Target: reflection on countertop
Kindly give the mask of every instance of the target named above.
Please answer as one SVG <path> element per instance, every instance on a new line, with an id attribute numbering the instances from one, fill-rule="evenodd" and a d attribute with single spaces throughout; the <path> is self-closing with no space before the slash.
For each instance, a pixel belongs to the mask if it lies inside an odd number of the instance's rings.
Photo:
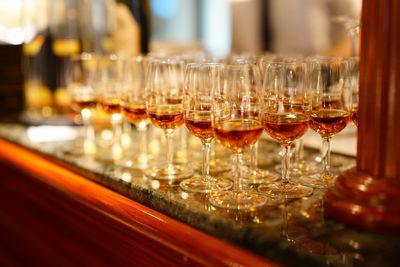
<path id="1" fill-rule="evenodd" d="M 398 255 L 400 251 L 398 247 L 400 238 L 369 233 L 349 228 L 326 217 L 324 213 L 323 191 L 316 189 L 311 197 L 296 200 L 270 199 L 265 206 L 256 210 L 244 211 L 229 211 L 216 208 L 209 204 L 206 195 L 189 193 L 182 191 L 178 182 L 157 181 L 146 178 L 139 169 L 123 165 L 117 166 L 99 156 L 91 158 L 74 153 L 66 153 L 77 141 L 65 139 L 48 142 L 33 142 L 28 136 L 27 127 L 17 124 L 0 124 L 0 138 L 19 144 L 32 150 L 68 164 L 72 169 L 83 174 L 90 179 L 151 208 L 166 214 L 191 226 L 244 248 L 254 253 L 286 266 L 399 266 Z M 274 171 L 279 161 L 277 144 L 262 138 L 259 150 L 259 167 Z M 190 139 L 188 143 L 190 148 L 187 156 L 181 151 L 177 152 L 177 160 L 193 163 L 200 160 L 200 145 Z M 333 154 L 333 160 L 340 163 L 334 166 L 336 173 L 355 164 L 354 158 L 337 154 Z M 215 148 L 215 157 L 222 162 L 229 162 L 229 152 L 217 144 Z M 306 149 L 305 158 L 312 161 L 318 154 L 318 150 Z M 133 145 L 128 149 L 130 155 L 134 155 L 137 148 Z M 153 149 L 162 154 L 162 149 Z M 254 186 L 248 185 L 255 191 Z M 133 136 L 137 134 L 134 130 Z"/>

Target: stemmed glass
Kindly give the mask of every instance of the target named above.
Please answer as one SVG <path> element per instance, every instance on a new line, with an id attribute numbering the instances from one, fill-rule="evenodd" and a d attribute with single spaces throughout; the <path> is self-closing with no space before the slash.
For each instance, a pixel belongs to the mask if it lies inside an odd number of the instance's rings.
<path id="1" fill-rule="evenodd" d="M 318 188 L 326 188 L 332 185 L 335 177 L 330 170 L 330 141 L 333 136 L 345 128 L 350 118 L 350 113 L 346 107 L 346 96 L 345 83 L 348 76 L 347 62 L 341 58 L 331 57 L 316 57 L 311 59 L 307 62 L 308 70 L 308 83 L 307 87 L 310 104 L 310 127 L 322 136 L 322 163 L 323 169 L 321 174 L 301 178 L 301 183 Z"/>
<path id="2" fill-rule="evenodd" d="M 124 79 L 123 80 L 124 70 L 124 61 L 116 55 L 112 54 L 98 59 L 97 69 L 98 95 L 100 105 L 105 112 L 111 115 L 111 122 L 113 134 L 112 153 L 112 160 L 117 161 L 121 160 L 123 156 L 123 150 L 121 142 L 122 126 L 121 103 L 121 98 Z"/>
<path id="3" fill-rule="evenodd" d="M 96 153 L 95 134 L 94 129 L 91 123 L 91 117 L 96 108 L 96 95 L 94 85 L 96 70 L 96 63 L 94 55 L 87 53 L 82 53 L 82 54 L 74 56 L 68 65 L 66 78 L 67 84 L 67 91 L 71 99 L 71 106 L 74 111 L 80 113 L 85 129 L 85 134 L 83 144 L 83 149 L 82 153 L 86 155 L 92 155 Z"/>
<path id="4" fill-rule="evenodd" d="M 185 180 L 180 183 L 180 187 L 185 191 L 201 193 L 208 193 L 214 191 L 226 190 L 232 188 L 232 181 L 228 179 L 217 179 L 210 176 L 210 168 L 211 142 L 214 137 L 211 120 L 211 95 L 213 88 L 223 87 L 223 65 L 214 63 L 192 63 L 187 65 L 185 76 L 185 87 L 183 101 L 185 126 L 192 134 L 201 139 L 203 156 L 202 165 L 202 173 L 191 178 Z"/>
<path id="5" fill-rule="evenodd" d="M 356 126 L 358 126 L 358 112 L 359 90 L 359 58 L 357 57 L 352 57 L 348 59 L 348 64 L 349 76 L 348 80 L 349 86 L 347 94 L 348 94 L 350 99 L 347 99 L 348 103 L 348 109 L 350 110 L 351 114 L 351 119 L 352 123 Z"/>
<path id="6" fill-rule="evenodd" d="M 166 138 L 167 146 L 167 164 L 148 169 L 145 173 L 150 178 L 169 181 L 187 178 L 193 174 L 192 170 L 186 166 L 174 164 L 173 159 L 174 155 L 173 150 L 173 136 L 174 130 L 183 125 L 184 121 L 182 97 L 183 95 L 184 62 L 180 59 L 164 58 L 153 58 L 149 60 L 146 87 L 147 92 L 146 97 L 146 105 L 147 113 L 153 125 L 163 130 Z"/>
<path id="7" fill-rule="evenodd" d="M 244 174 L 243 181 L 247 184 L 256 184 L 272 182 L 277 180 L 277 175 L 273 174 L 267 170 L 263 170 L 258 167 L 258 141 L 252 145 L 251 144 L 250 151 L 250 163 L 247 170 L 242 172 Z M 227 58 L 227 61 L 234 65 L 249 64 L 253 64 L 257 65 L 259 63 L 253 55 L 244 53 L 236 55 L 234 54 Z M 262 74 L 263 70 L 260 65 L 258 67 L 260 72 L 261 82 L 262 84 Z M 231 173 L 226 174 L 231 176 Z"/>
<path id="8" fill-rule="evenodd" d="M 146 59 L 142 56 L 133 56 L 135 57 L 124 59 L 124 79 L 125 79 L 122 92 L 122 111 L 124 116 L 130 123 L 134 124 L 139 135 L 139 154 L 134 158 L 128 158 L 125 164 L 129 167 L 133 167 L 142 170 L 148 167 L 149 156 L 147 152 L 147 130 L 149 121 L 146 110 L 146 94 L 145 85 Z"/>
<path id="9" fill-rule="evenodd" d="M 233 168 L 232 172 L 234 184 L 232 191 L 223 191 L 211 193 L 209 197 L 210 203 L 215 206 L 227 209 L 233 209 L 238 210 L 254 208 L 264 205 L 268 199 L 264 196 L 244 189 L 242 184 L 241 167 L 242 158 L 244 149 L 257 142 L 262 133 L 262 129 L 260 113 L 261 103 L 261 81 L 258 67 L 254 64 L 225 65 L 223 86 L 214 88 L 211 110 L 212 120 L 212 125 L 215 137 L 225 146 L 231 149 L 233 156 Z"/>
<path id="10" fill-rule="evenodd" d="M 259 185 L 258 191 L 267 193 L 272 196 L 290 198 L 306 197 L 312 194 L 313 189 L 298 183 L 289 179 L 290 161 L 290 149 L 292 142 L 304 135 L 308 128 L 309 119 L 306 114 L 308 110 L 308 104 L 304 87 L 304 81 L 306 73 L 306 65 L 301 60 L 287 60 L 271 62 L 266 65 L 265 77 L 263 87 L 263 124 L 264 128 L 269 135 L 280 143 L 283 151 L 282 156 L 282 177 L 278 182 Z"/>
<path id="11" fill-rule="evenodd" d="M 319 167 L 316 163 L 307 161 L 304 158 L 304 139 L 305 138 L 301 137 L 294 141 L 294 145 L 295 149 L 291 154 L 291 159 L 294 159 L 291 163 L 291 167 L 290 171 L 292 176 L 301 176 L 313 174 L 317 173 L 319 171 Z M 295 60 L 300 61 L 304 59 L 304 56 L 300 54 L 275 54 L 267 53 L 260 57 L 258 61 L 260 68 L 262 71 L 263 77 L 265 77 L 265 72 L 266 68 L 269 63 L 284 61 L 290 61 Z M 281 171 L 281 166 L 277 165 L 275 169 L 278 171 Z"/>

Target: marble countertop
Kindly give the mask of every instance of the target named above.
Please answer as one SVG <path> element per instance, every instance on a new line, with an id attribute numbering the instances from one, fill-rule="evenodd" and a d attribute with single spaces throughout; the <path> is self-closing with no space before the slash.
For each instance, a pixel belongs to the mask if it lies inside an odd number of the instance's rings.
<path id="1" fill-rule="evenodd" d="M 140 171 L 115 165 L 100 156 L 89 157 L 69 152 L 76 142 L 70 139 L 79 135 L 75 127 L 63 128 L 34 128 L 16 124 L 0 124 L 0 138 L 19 144 L 39 153 L 67 164 L 72 168 L 82 173 L 86 173 L 88 178 L 153 209 L 161 212 L 200 230 L 286 266 L 400 266 L 398 258 L 400 238 L 380 235 L 353 229 L 330 219 L 323 213 L 323 190 L 315 190 L 311 197 L 289 201 L 271 199 L 265 207 L 249 211 L 229 211 L 213 207 L 208 203 L 206 195 L 183 192 L 177 182 L 171 183 L 146 178 Z M 274 172 L 279 161 L 277 144 L 263 138 L 260 143 L 259 156 L 259 166 Z M 189 137 L 188 150 L 179 141 L 175 144 L 177 151 L 176 160 L 187 164 L 189 157 L 191 165 L 200 161 L 200 147 L 198 142 Z M 336 154 L 332 157 L 334 171 L 339 172 L 353 165 L 355 161 L 353 157 Z M 149 148 L 155 158 L 163 158 L 162 141 L 154 128 L 149 134 L 151 140 L 160 139 L 159 145 L 149 142 Z M 216 144 L 216 158 L 229 161 L 230 152 Z M 306 159 L 311 161 L 319 151 L 314 149 L 306 149 Z M 135 155 L 138 146 L 132 142 L 127 157 Z M 42 139 L 38 138 L 44 133 L 53 138 Z M 182 131 L 176 138 L 186 138 Z M 132 131 L 133 140 L 137 140 L 135 131 Z M 107 135 L 102 132 L 99 138 Z M 251 185 L 249 190 L 255 190 Z M 104 155 L 104 150 L 99 155 Z"/>

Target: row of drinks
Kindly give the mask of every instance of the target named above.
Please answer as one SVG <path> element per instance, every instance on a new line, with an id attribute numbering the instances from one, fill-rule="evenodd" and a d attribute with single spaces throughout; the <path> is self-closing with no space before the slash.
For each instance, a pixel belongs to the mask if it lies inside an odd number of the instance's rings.
<path id="1" fill-rule="evenodd" d="M 351 119 L 357 125 L 358 58 L 347 59 L 328 57 L 318 57 L 304 58 L 296 56 L 265 55 L 259 58 L 242 56 L 232 57 L 221 62 L 212 62 L 204 58 L 138 56 L 131 58 L 122 58 L 115 55 L 99 58 L 92 54 L 82 54 L 71 61 L 68 74 L 68 88 L 74 109 L 80 112 L 86 126 L 85 153 L 92 155 L 95 151 L 94 135 L 90 125 L 91 114 L 98 103 L 111 117 L 114 132 L 113 155 L 117 158 L 122 155 L 120 126 L 123 117 L 135 125 L 139 132 L 143 132 L 149 121 L 155 126 L 163 130 L 167 141 L 166 164 L 145 167 L 144 174 L 151 179 L 166 180 L 181 180 L 180 185 L 183 190 L 191 192 L 207 193 L 210 201 L 214 206 L 230 209 L 247 209 L 264 205 L 269 197 L 299 198 L 311 195 L 314 188 L 325 188 L 330 186 L 335 178 L 330 171 L 330 138 L 343 129 Z M 282 173 L 280 177 L 270 174 L 266 180 L 249 179 L 258 181 L 257 191 L 243 186 L 242 155 L 244 149 L 255 144 L 264 130 L 282 145 Z M 293 142 L 301 138 L 309 127 L 322 136 L 324 149 L 322 171 L 316 175 L 303 174 L 296 179 L 289 179 L 290 149 Z M 193 167 L 175 164 L 173 160 L 173 131 L 184 124 L 190 133 L 199 138 L 203 145 L 203 164 L 202 173 L 193 175 Z M 227 177 L 212 177 L 209 171 L 210 143 L 214 138 L 233 152 L 233 169 Z"/>

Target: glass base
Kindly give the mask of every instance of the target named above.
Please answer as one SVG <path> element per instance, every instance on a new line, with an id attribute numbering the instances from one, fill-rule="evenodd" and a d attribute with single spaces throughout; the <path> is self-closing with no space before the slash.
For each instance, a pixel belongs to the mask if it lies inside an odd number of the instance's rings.
<path id="1" fill-rule="evenodd" d="M 135 157 L 136 158 L 132 157 L 124 160 L 119 164 L 122 166 L 127 168 L 131 168 L 135 169 L 144 170 L 148 168 L 149 168 L 153 159 L 150 155 L 144 154 L 140 154 Z"/>
<path id="2" fill-rule="evenodd" d="M 270 196 L 274 197 L 295 198 L 300 198 L 310 196 L 313 192 L 313 188 L 299 184 L 294 183 L 290 183 L 274 182 L 276 183 L 268 184 L 263 184 L 258 187 L 258 191 L 264 193 L 268 194 Z"/>
<path id="3" fill-rule="evenodd" d="M 62 153 L 67 156 L 94 156 L 96 153 L 96 146 L 94 142 L 91 142 L 84 140 L 81 142 L 75 142 L 67 148 L 62 150 Z"/>
<path id="4" fill-rule="evenodd" d="M 293 164 L 291 164 L 291 168 L 290 173 L 293 175 L 299 176 L 316 174 L 321 172 L 321 168 L 319 164 L 312 162 L 307 162 L 303 160 L 298 162 L 293 162 Z"/>
<path id="5" fill-rule="evenodd" d="M 210 173 L 213 174 L 221 173 L 230 170 L 232 167 L 232 165 L 229 160 L 218 159 L 214 159 L 210 161 Z M 202 162 L 197 162 L 193 164 L 193 168 L 197 171 L 201 172 L 202 166 Z"/>
<path id="6" fill-rule="evenodd" d="M 236 210 L 245 210 L 257 208 L 266 204 L 268 198 L 260 194 L 243 191 L 242 192 L 230 191 L 221 191 L 223 192 L 213 193 L 209 196 L 209 200 L 212 205 L 216 207 L 227 209 Z"/>
<path id="7" fill-rule="evenodd" d="M 84 155 L 84 152 L 83 145 L 74 144 L 69 147 L 65 149 L 62 150 L 62 153 L 67 156 L 80 156 Z"/>
<path id="8" fill-rule="evenodd" d="M 308 162 L 303 161 L 299 162 L 295 162 L 291 165 L 290 172 L 291 176 L 295 176 L 296 177 L 310 175 L 316 174 L 321 172 L 321 168 L 319 164 L 312 162 Z M 277 173 L 281 173 L 282 171 L 282 165 L 278 165 L 274 168 Z"/>
<path id="9" fill-rule="evenodd" d="M 320 189 L 326 189 L 332 187 L 336 179 L 336 178 L 333 174 L 329 173 L 323 173 L 325 174 L 320 174 L 309 176 L 300 177 L 299 182 L 300 183 L 306 186 L 307 186 Z"/>
<path id="10" fill-rule="evenodd" d="M 129 167 L 117 166 L 115 170 L 113 172 L 113 176 L 114 176 L 121 181 L 126 183 L 130 183 L 134 180 L 135 180 L 135 184 L 139 184 L 138 180 L 144 178 L 143 171 L 143 170 L 138 169 Z"/>
<path id="11" fill-rule="evenodd" d="M 165 166 L 155 167 L 151 168 L 145 171 L 145 175 L 150 178 L 152 179 L 163 180 L 179 180 L 183 179 L 188 178 L 193 175 L 193 170 L 183 165 L 163 165 Z"/>
<path id="12" fill-rule="evenodd" d="M 210 178 L 210 181 L 208 181 L 204 180 L 202 176 L 198 175 L 197 175 L 193 177 L 185 180 L 180 183 L 180 188 L 185 191 L 189 192 L 198 193 L 207 193 L 228 190 L 233 187 L 233 183 L 231 180 L 227 179 L 220 179 Z"/>
<path id="13" fill-rule="evenodd" d="M 277 180 L 278 178 L 278 176 L 273 174 L 266 170 L 258 169 L 253 170 L 249 169 L 242 179 L 243 183 L 250 184 L 254 184 L 271 183 Z"/>

